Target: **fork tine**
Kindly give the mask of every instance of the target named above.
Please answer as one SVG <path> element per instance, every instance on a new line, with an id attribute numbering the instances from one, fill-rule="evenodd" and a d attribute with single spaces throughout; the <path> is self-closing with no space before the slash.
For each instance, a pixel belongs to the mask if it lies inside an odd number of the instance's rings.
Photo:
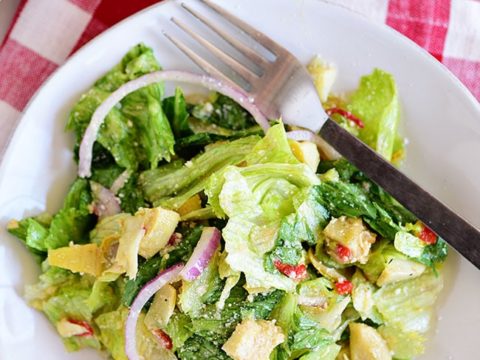
<path id="1" fill-rule="evenodd" d="M 236 49 L 255 64 L 260 67 L 269 61 L 263 57 L 242 42 L 233 37 L 212 22 L 206 17 L 185 4 L 186 3 L 181 3 L 182 7 L 186 10 L 192 15 L 202 22 L 207 26 L 214 32 Z"/>
<path id="2" fill-rule="evenodd" d="M 194 39 L 204 47 L 211 52 L 228 66 L 240 75 L 245 80 L 251 84 L 253 84 L 259 77 L 251 71 L 246 67 L 235 59 L 218 48 L 210 42 L 194 32 L 187 26 L 176 18 L 172 18 L 171 21 L 180 28 L 187 33 Z"/>
<path id="3" fill-rule="evenodd" d="M 180 50 L 209 75 L 214 77 L 220 79 L 231 86 L 237 87 L 241 85 L 236 83 L 231 79 L 224 74 L 213 66 L 207 61 L 193 51 L 185 44 L 176 38 L 171 36 L 167 33 L 163 32 L 164 36 L 168 39 Z"/>
<path id="4" fill-rule="evenodd" d="M 218 5 L 209 0 L 201 0 L 203 3 L 219 14 L 247 34 L 256 41 L 262 45 L 266 48 L 276 56 L 282 53 L 286 52 L 286 50 L 275 42 L 270 38 L 264 34 L 254 28 L 239 18 L 235 16 Z"/>

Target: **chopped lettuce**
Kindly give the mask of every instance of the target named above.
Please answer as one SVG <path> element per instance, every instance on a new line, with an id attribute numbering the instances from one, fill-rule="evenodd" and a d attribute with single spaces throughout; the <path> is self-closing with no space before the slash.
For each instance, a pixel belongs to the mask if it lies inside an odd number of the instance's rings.
<path id="1" fill-rule="evenodd" d="M 117 310 L 101 314 L 94 320 L 100 331 L 99 337 L 104 345 L 110 353 L 114 360 L 126 360 L 128 359 L 125 353 L 125 337 L 124 332 L 125 324 L 128 314 L 128 308 L 120 306 Z M 172 360 L 176 359 L 173 353 L 161 346 L 152 333 L 148 330 L 144 324 L 145 315 L 141 313 L 137 324 L 136 339 L 138 352 L 141 358 L 156 360 Z"/>
<path id="2" fill-rule="evenodd" d="M 448 249 L 447 244 L 442 238 L 438 238 L 436 243 L 425 246 L 423 253 L 416 260 L 427 266 L 431 267 L 436 272 L 436 265 L 444 262 L 446 258 L 448 253 Z"/>
<path id="3" fill-rule="evenodd" d="M 274 257 L 281 257 L 288 263 L 297 263 L 302 251 L 300 242 L 292 235 L 293 227 L 304 230 L 302 236 L 311 242 L 316 238 L 314 234 L 322 220 L 313 218 L 317 215 L 325 215 L 324 209 L 317 205 L 308 194 L 308 188 L 320 182 L 313 172 L 307 165 L 299 163 L 291 152 L 282 123 L 271 128 L 263 139 L 258 142 L 246 159 L 247 167 L 231 166 L 212 176 L 206 190 L 210 204 L 218 216 L 228 216 L 229 220 L 223 231 L 227 255 L 226 260 L 233 270 L 245 272 L 247 287 L 251 292 L 259 292 L 274 288 L 290 291 L 294 286 L 294 281 L 274 270 L 272 264 Z M 269 258 L 269 272 L 264 267 L 264 255 L 281 242 L 288 242 L 289 246 L 278 248 Z M 280 224 L 279 220 L 295 212 L 297 207 L 298 214 Z M 297 200 L 298 204 L 294 204 L 294 199 L 303 198 L 305 201 Z M 277 241 L 279 230 L 281 239 Z"/>
<path id="4" fill-rule="evenodd" d="M 286 293 L 276 306 L 271 314 L 272 318 L 276 320 L 277 325 L 281 327 L 288 340 L 276 348 L 270 357 L 275 360 L 300 358 L 311 359 L 316 359 L 319 354 L 327 353 L 333 352 L 330 356 L 335 357 L 339 350 L 339 346 L 334 356 L 334 349 L 326 350 L 331 346 L 336 344 L 330 332 L 320 326 L 301 310 L 297 304 L 297 296 L 292 293 Z"/>
<path id="5" fill-rule="evenodd" d="M 44 225 L 33 217 L 31 218 L 27 218 L 20 221 L 10 221 L 8 225 L 8 231 L 13 235 L 19 238 L 24 241 L 28 249 L 35 255 L 39 254 L 43 257 L 45 252 L 47 249 L 45 245 L 45 240 L 49 234 L 48 227 Z"/>
<path id="6" fill-rule="evenodd" d="M 93 146 L 91 179 L 75 179 L 61 209 L 54 216 L 42 215 L 10 222 L 7 230 L 22 240 L 30 251 L 43 261 L 39 282 L 27 288 L 26 297 L 34 307 L 44 312 L 57 330 L 69 351 L 87 347 L 106 350 L 114 360 L 126 360 L 124 328 L 130 306 L 141 289 L 162 270 L 190 259 L 205 226 L 215 226 L 222 230 L 221 244 L 200 275 L 190 282 L 179 278 L 152 297 L 140 314 L 136 333 L 139 357 L 154 360 L 194 360 L 262 357 L 272 360 L 309 360 L 369 356 L 379 349 L 373 342 L 363 341 L 352 329 L 363 329 L 386 343 L 395 358 L 412 358 L 422 353 L 434 303 L 443 285 L 436 266 L 444 260 L 448 251 L 443 239 L 428 245 L 417 237 L 421 223 L 407 210 L 345 159 L 321 162 L 315 143 L 288 140 L 284 124 L 278 120 L 265 134 L 246 110 L 229 98 L 215 93 L 201 103 L 189 104 L 179 87 L 171 97 L 164 98 L 163 83 L 149 85 L 126 96 L 108 114 Z M 400 103 L 392 75 L 377 69 L 363 78 L 350 99 L 329 94 L 336 68 L 316 60 L 309 66 L 326 107 L 336 107 L 353 113 L 365 123 L 363 130 L 339 113 L 333 118 L 391 162 L 396 162 L 403 155 L 403 143 L 397 132 Z M 75 103 L 66 126 L 76 134 L 75 156 L 84 133 L 96 108 L 114 91 L 130 80 L 160 69 L 151 49 L 141 44 L 131 49 L 115 67 L 102 77 Z M 111 189 L 118 176 L 128 176 L 120 189 L 114 189 L 123 213 L 100 219 L 93 214 L 92 181 Z M 347 295 L 339 283 L 345 279 L 351 280 L 354 289 Z M 343 261 L 339 255 L 345 251 L 350 261 Z M 166 349 L 167 334 L 174 348 Z M 242 346 L 252 343 L 245 353 Z"/>
<path id="7" fill-rule="evenodd" d="M 163 107 L 166 115 L 169 120 L 174 134 L 176 138 L 179 138 L 186 135 L 190 135 L 192 133 L 189 126 L 188 121 L 189 114 L 187 110 L 187 105 L 181 88 L 176 87 L 174 96 L 163 99 Z"/>
<path id="8" fill-rule="evenodd" d="M 267 227 L 260 228 L 252 222 L 236 217 L 229 220 L 226 226 L 223 230 L 223 235 L 225 242 L 225 249 L 228 254 L 226 260 L 233 270 L 245 273 L 247 284 L 246 288 L 251 292 L 255 293 L 267 291 L 273 288 L 289 291 L 293 290 L 295 286 L 294 281 L 289 278 L 278 273 L 270 273 L 264 269 L 264 257 L 254 246 L 262 242 L 273 243 L 273 240 L 263 238 L 261 230 L 267 230 L 267 232 L 275 234 L 276 230 L 275 224 L 271 224 Z M 269 239 L 274 239 L 271 235 Z"/>
<path id="9" fill-rule="evenodd" d="M 70 242 L 77 243 L 83 243 L 88 242 L 88 232 L 93 226 L 94 217 L 90 213 L 89 205 L 92 200 L 88 183 L 86 179 L 77 179 L 72 185 L 65 199 L 63 207 L 52 217 L 46 216 L 40 216 L 24 219 L 20 221 L 11 221 L 8 226 L 9 232 L 23 240 L 30 251 L 36 255 L 40 255 L 43 259 L 47 250 L 67 246 Z"/>
<path id="10" fill-rule="evenodd" d="M 206 303 L 214 303 L 218 298 L 210 299 L 211 296 L 214 295 L 217 290 L 222 287 L 222 282 L 219 276 L 218 269 L 218 263 L 219 255 L 217 251 L 199 277 L 192 281 L 182 281 L 182 286 L 180 294 L 178 298 L 178 305 L 184 313 L 190 316 L 197 317 L 201 314 L 202 309 Z"/>
<path id="11" fill-rule="evenodd" d="M 145 284 L 154 277 L 158 274 L 161 269 L 162 259 L 159 255 L 146 260 L 143 264 L 140 264 L 136 277 L 127 281 L 125 286 L 125 290 L 122 296 L 122 301 L 126 306 L 130 306 L 133 301 L 138 293 Z"/>
<path id="12" fill-rule="evenodd" d="M 383 210 L 392 219 L 395 224 L 405 225 L 408 223 L 413 223 L 417 220 L 414 215 L 406 209 L 380 187 L 371 181 L 360 171 L 345 159 L 340 159 L 333 161 L 322 161 L 319 165 L 318 172 L 323 173 L 327 172 L 328 170 L 335 169 L 338 173 L 341 180 L 345 182 L 349 182 L 357 185 L 361 187 L 361 189 L 366 190 L 365 194 L 369 199 L 374 204 L 378 211 Z M 385 216 L 386 226 L 391 225 L 390 220 Z M 385 213 L 381 213 L 379 217 L 381 221 Z M 394 240 L 391 232 L 390 231 L 390 240 Z M 380 226 L 380 230 L 385 226 Z"/>
<path id="13" fill-rule="evenodd" d="M 418 258 L 423 254 L 426 244 L 417 237 L 405 231 L 400 231 L 395 234 L 394 245 L 396 250 L 412 258 Z"/>
<path id="14" fill-rule="evenodd" d="M 183 347 L 184 343 L 193 335 L 192 323 L 191 318 L 187 315 L 178 311 L 173 314 L 168 323 L 164 331 L 169 335 L 172 340 L 173 350 Z"/>
<path id="15" fill-rule="evenodd" d="M 230 167 L 223 173 L 224 183 L 218 196 L 219 202 L 219 208 L 229 216 L 229 220 L 223 232 L 227 254 L 226 262 L 236 271 L 245 272 L 248 288 L 254 291 L 266 290 L 272 287 L 284 290 L 292 289 L 294 285 L 292 280 L 282 275 L 268 272 L 264 269 L 264 254 L 273 248 L 280 225 L 276 218 L 287 215 L 293 211 L 292 197 L 301 191 L 303 186 L 307 186 L 318 181 L 314 176 L 310 176 L 309 168 L 302 164 L 295 165 L 285 164 L 267 164 L 263 165 L 254 165 L 243 168 Z M 212 203 L 212 192 L 207 192 Z M 289 192 L 284 192 L 281 188 L 288 188 Z"/>
<path id="16" fill-rule="evenodd" d="M 191 318 L 181 313 L 177 313 L 173 315 L 172 319 L 166 327 L 166 331 L 171 337 L 175 348 L 179 348 L 177 353 L 179 358 L 192 359 L 204 359 L 203 355 L 207 356 L 218 356 L 213 358 L 228 359 L 223 351 L 220 349 L 222 344 L 228 339 L 233 332 L 237 324 L 244 319 L 269 319 L 273 309 L 283 296 L 283 292 L 277 290 L 267 294 L 261 294 L 257 295 L 253 298 L 248 298 L 248 294 L 242 287 L 242 281 L 231 289 L 230 296 L 226 299 L 224 307 L 220 309 L 214 304 L 205 304 L 200 316 Z"/>
<path id="17" fill-rule="evenodd" d="M 364 217 L 365 222 L 374 230 L 379 234 L 385 238 L 391 240 L 395 238 L 397 233 L 401 231 L 401 227 L 396 223 L 394 221 L 388 212 L 380 206 L 377 202 L 372 202 L 376 210 L 376 217 Z"/>
<path id="18" fill-rule="evenodd" d="M 173 152 L 174 138 L 168 120 L 163 112 L 161 100 L 163 93 L 163 84 L 152 84 L 126 96 L 117 107 L 113 108 L 107 116 L 103 125 L 100 130 L 96 140 L 103 148 L 96 147 L 102 152 L 106 150 L 111 154 L 118 165 L 124 168 L 134 170 L 140 165 L 146 168 L 155 168 L 160 160 L 164 159 L 169 160 Z M 123 57 L 122 61 L 100 79 L 95 82 L 94 86 L 83 95 L 71 111 L 67 127 L 67 129 L 75 131 L 78 146 L 95 110 L 110 94 L 123 84 L 140 76 L 160 69 L 152 50 L 143 44 L 139 44 L 133 48 Z"/>
<path id="19" fill-rule="evenodd" d="M 378 310 L 384 320 L 384 324 L 379 330 L 385 337 L 389 346 L 397 358 L 409 358 L 417 356 L 423 352 L 425 339 L 425 334 L 428 330 L 431 324 L 433 316 L 433 307 L 438 296 L 443 286 L 443 282 L 442 277 L 434 274 L 433 271 L 427 271 L 422 276 L 406 281 L 394 283 L 384 286 L 377 291 L 374 296 L 375 303 Z"/>
<path id="20" fill-rule="evenodd" d="M 196 244 L 200 238 L 202 230 L 202 226 L 198 226 L 191 229 L 182 229 L 182 238 L 179 244 L 173 250 L 168 253 L 168 257 L 165 256 L 157 255 L 139 264 L 139 268 L 135 279 L 131 279 L 126 282 L 125 289 L 122 296 L 122 303 L 129 307 L 142 287 L 150 280 L 158 274 L 160 270 L 167 268 L 179 262 L 186 262 L 190 257 Z"/>
<path id="21" fill-rule="evenodd" d="M 101 314 L 95 319 L 95 323 L 98 327 L 100 331 L 100 339 L 105 347 L 109 352 L 114 360 L 126 360 L 128 359 L 125 353 L 125 342 L 124 329 L 128 313 L 128 308 L 124 307 L 120 307 L 119 309 Z"/>
<path id="22" fill-rule="evenodd" d="M 252 136 L 228 142 L 215 144 L 207 148 L 205 152 L 197 156 L 181 167 L 170 168 L 166 169 L 161 167 L 157 169 L 143 172 L 140 178 L 140 183 L 147 199 L 156 205 L 158 204 L 173 209 L 177 209 L 187 200 L 192 196 L 201 191 L 205 187 L 208 176 L 228 165 L 240 163 L 258 141 L 258 137 Z"/>
<path id="23" fill-rule="evenodd" d="M 37 284 L 27 287 L 26 292 L 26 297 L 33 306 L 44 312 L 51 322 L 56 325 L 62 321 L 86 321 L 91 327 L 94 314 L 93 311 L 108 305 L 108 302 L 115 302 L 116 296 L 110 296 L 100 299 L 96 304 L 96 309 L 92 309 L 89 305 L 88 300 L 92 294 L 93 279 L 87 276 L 81 276 L 59 268 L 53 267 L 47 267 L 41 276 Z M 74 336 L 76 335 L 62 338 L 67 349 L 71 351 L 75 351 L 85 347 L 92 347 L 100 349 L 100 343 L 96 336 Z"/>
<path id="24" fill-rule="evenodd" d="M 139 180 L 137 174 L 132 174 L 126 182 L 118 192 L 117 196 L 120 200 L 120 204 L 122 211 L 133 214 L 140 208 L 145 207 L 149 207 L 145 199 L 142 191 L 139 185 Z"/>
<path id="25" fill-rule="evenodd" d="M 364 128 L 360 130 L 359 137 L 367 144 L 388 160 L 392 160 L 392 157 L 396 141 L 400 112 L 397 88 L 393 76 L 385 71 L 375 69 L 372 74 L 361 77 L 359 88 L 352 95 L 349 103 L 347 109 L 362 120 L 364 124 Z"/>
<path id="26" fill-rule="evenodd" d="M 317 323 L 304 316 L 299 316 L 296 322 L 296 330 L 293 336 L 293 342 L 291 346 L 292 352 L 296 358 L 307 351 L 316 350 L 322 347 L 332 344 L 333 340 L 329 332 L 325 329 L 318 326 Z"/>
<path id="27" fill-rule="evenodd" d="M 256 124 L 252 116 L 233 100 L 221 94 L 215 94 L 213 97 L 214 102 L 206 102 L 196 105 L 192 110 L 192 115 L 206 123 L 214 124 L 227 129 L 236 130 L 244 130 Z"/>
<path id="28" fill-rule="evenodd" d="M 231 359 L 220 347 L 218 343 L 207 340 L 199 335 L 194 335 L 189 338 L 177 352 L 177 355 L 180 360 L 199 360 L 208 359 L 223 360 L 227 360 Z"/>
<path id="29" fill-rule="evenodd" d="M 374 294 L 376 290 L 375 286 L 367 280 L 359 270 L 356 270 L 351 280 L 353 284 L 352 299 L 352 303 L 354 308 L 359 314 L 362 320 L 371 319 L 374 323 L 378 324 L 382 323 L 381 317 L 375 307 Z"/>
<path id="30" fill-rule="evenodd" d="M 88 241 L 88 232 L 92 227 L 92 216 L 84 211 L 78 210 L 74 208 L 67 208 L 59 211 L 53 218 L 49 230 L 49 235 L 44 239 L 45 249 L 55 249 L 60 247 L 67 246 L 70 242 L 77 243 L 84 243 Z"/>
<path id="31" fill-rule="evenodd" d="M 248 165 L 258 164 L 273 163 L 294 164 L 298 164 L 299 162 L 292 152 L 282 123 L 278 123 L 270 128 L 262 139 L 262 140 L 257 143 L 249 155 L 247 156 L 246 161 Z"/>
<path id="32" fill-rule="evenodd" d="M 339 354 L 341 347 L 338 345 L 334 343 L 328 343 L 316 350 L 314 350 L 300 357 L 300 360 L 315 360 L 319 359 L 326 360 L 333 360 L 337 359 L 337 355 Z"/>
<path id="33" fill-rule="evenodd" d="M 334 217 L 339 217 L 343 215 L 354 217 L 365 215 L 365 216 L 376 217 L 376 209 L 361 189 L 354 184 L 338 181 L 326 181 L 314 187 L 316 194 L 317 201 L 323 205 Z"/>

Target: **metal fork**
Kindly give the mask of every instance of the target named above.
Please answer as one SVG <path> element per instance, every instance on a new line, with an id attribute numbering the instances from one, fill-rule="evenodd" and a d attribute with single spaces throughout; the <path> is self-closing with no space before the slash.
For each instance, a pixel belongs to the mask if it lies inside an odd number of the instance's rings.
<path id="1" fill-rule="evenodd" d="M 403 205 L 471 262 L 480 270 L 480 232 L 411 180 L 376 153 L 329 118 L 322 106 L 317 94 L 312 80 L 305 68 L 290 52 L 245 22 L 209 0 L 199 0 L 230 23 L 242 31 L 274 55 L 274 60 L 269 60 L 235 37 L 230 35 L 208 18 L 184 3 L 182 7 L 230 44 L 260 69 L 260 74 L 253 71 L 233 57 L 200 35 L 178 19 L 172 17 L 171 21 L 188 34 L 243 79 L 246 85 L 220 71 L 217 67 L 188 47 L 184 42 L 168 34 L 164 33 L 173 43 L 207 73 L 233 85 L 243 87 L 257 107 L 270 119 L 282 118 L 286 124 L 299 126 L 320 134 L 331 146 Z"/>

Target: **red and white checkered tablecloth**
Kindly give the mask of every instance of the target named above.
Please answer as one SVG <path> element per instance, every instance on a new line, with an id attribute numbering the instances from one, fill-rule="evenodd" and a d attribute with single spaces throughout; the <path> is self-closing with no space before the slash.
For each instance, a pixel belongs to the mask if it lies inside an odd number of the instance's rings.
<path id="1" fill-rule="evenodd" d="M 120 20 L 148 6 L 158 2 L 158 0 L 22 0 L 8 34 L 0 48 L 0 158 L 26 104 L 45 79 L 73 53 L 85 43 Z M 378 22 L 384 22 L 412 39 L 443 63 L 468 87 L 475 97 L 480 100 L 480 1 L 476 0 L 328 0 L 353 9 Z"/>

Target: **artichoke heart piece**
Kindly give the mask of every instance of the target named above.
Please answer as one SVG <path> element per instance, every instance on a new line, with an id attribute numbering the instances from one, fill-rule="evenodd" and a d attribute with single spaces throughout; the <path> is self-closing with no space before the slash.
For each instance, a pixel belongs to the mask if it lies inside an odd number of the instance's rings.
<path id="1" fill-rule="evenodd" d="M 324 233 L 326 237 L 327 251 L 336 261 L 342 264 L 347 264 L 356 263 L 365 264 L 368 260 L 371 246 L 376 240 L 376 235 L 368 230 L 361 219 L 356 217 L 350 217 L 342 216 L 338 218 L 333 218 L 324 230 Z"/>
<path id="2" fill-rule="evenodd" d="M 238 325 L 232 335 L 223 346 L 222 348 L 229 356 L 235 360 L 248 360 L 252 359 L 263 360 L 268 360 L 273 349 L 278 345 L 285 341 L 285 337 L 281 328 L 272 321 L 247 319 Z"/>
<path id="3" fill-rule="evenodd" d="M 73 272 L 90 274 L 94 276 L 98 276 L 101 273 L 104 261 L 101 249 L 95 244 L 86 244 L 84 245 L 73 245 L 48 251 L 48 263 L 52 266 L 54 266 L 69 270 Z"/>
<path id="4" fill-rule="evenodd" d="M 349 327 L 350 331 L 350 351 L 352 360 L 391 360 L 392 356 L 386 342 L 374 328 L 364 324 L 358 323 L 350 323 Z"/>
<path id="5" fill-rule="evenodd" d="M 143 219 L 143 227 L 145 231 L 145 234 L 140 243 L 139 254 L 143 257 L 147 259 L 153 256 L 166 246 L 171 236 L 174 232 L 180 219 L 180 215 L 177 212 L 161 208 L 161 207 L 151 208 L 153 209 L 142 208 L 134 215 Z"/>

